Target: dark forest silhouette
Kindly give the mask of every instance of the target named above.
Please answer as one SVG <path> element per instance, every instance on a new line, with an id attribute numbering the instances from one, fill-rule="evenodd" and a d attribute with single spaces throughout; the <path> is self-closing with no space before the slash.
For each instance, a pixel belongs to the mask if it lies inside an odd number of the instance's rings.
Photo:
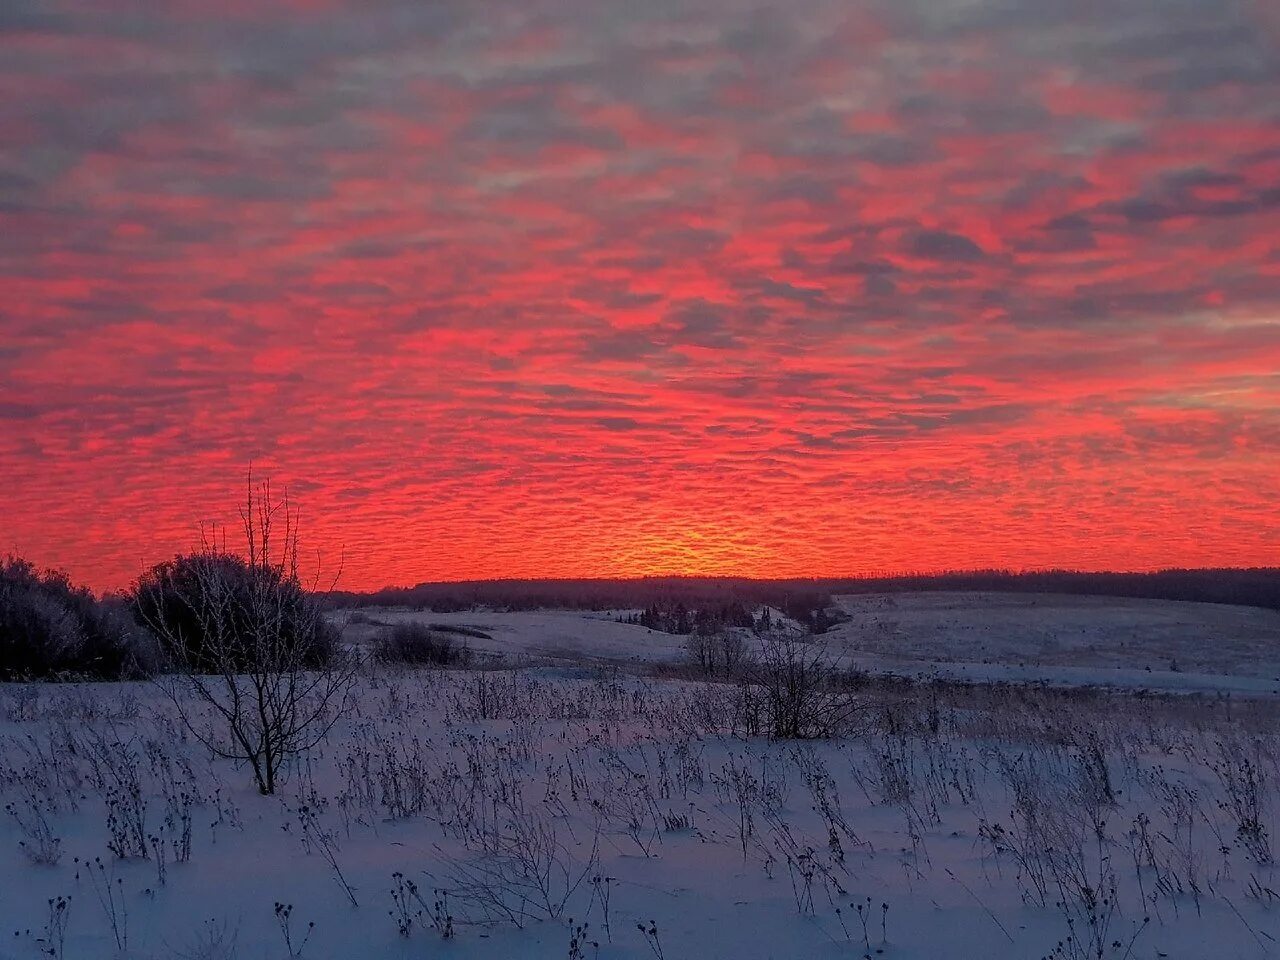
<path id="1" fill-rule="evenodd" d="M 335 606 L 391 605 L 416 607 L 442 612 L 467 609 L 479 605 L 517 610 L 550 607 L 574 609 L 664 609 L 770 605 L 802 621 L 828 606 L 832 595 L 929 591 L 976 591 L 1061 594 L 1234 604 L 1280 610 L 1280 568 L 1171 569 L 1152 572 L 1013 571 L 997 569 L 864 577 L 766 580 L 728 577 L 653 577 L 634 579 L 593 579 L 501 580 L 418 584 L 413 587 L 392 587 L 365 593 L 333 592 L 327 598 Z"/>

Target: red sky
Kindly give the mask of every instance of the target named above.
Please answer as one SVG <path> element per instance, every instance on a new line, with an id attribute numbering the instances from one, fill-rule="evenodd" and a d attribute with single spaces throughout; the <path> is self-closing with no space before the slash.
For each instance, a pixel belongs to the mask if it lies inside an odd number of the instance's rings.
<path id="1" fill-rule="evenodd" d="M 1113 568 L 1280 563 L 1280 16 L 1263 0 L 1086 3 L 934 0 L 747 2 L 299 0 L 289 3 L 7 0 L 0 12 L 0 546 L 107 589 L 192 543 L 200 519 L 233 517 L 247 465 L 292 487 L 312 546 L 332 557 L 345 545 L 345 588 L 457 578 L 712 573 L 782 576 L 997 565 Z"/>

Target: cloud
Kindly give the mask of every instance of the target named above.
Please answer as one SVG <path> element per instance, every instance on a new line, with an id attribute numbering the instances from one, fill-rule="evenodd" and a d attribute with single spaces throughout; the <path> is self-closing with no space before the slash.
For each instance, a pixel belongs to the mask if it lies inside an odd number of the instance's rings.
<path id="1" fill-rule="evenodd" d="M 973 241 L 962 235 L 946 231 L 934 230 L 915 233 L 910 242 L 909 248 L 912 255 L 925 259 L 946 262 L 969 262 L 982 260 L 985 255 L 982 249 Z"/>
<path id="2" fill-rule="evenodd" d="M 1280 563 L 1274 503 L 1280 494 L 1280 277 L 1275 232 L 1280 176 L 1280 64 L 1258 4 L 1124 1 L 1102 8 L 1043 1 L 801 1 L 786 13 L 724 1 L 530 4 L 501 13 L 477 3 L 149 4 L 18 3 L 0 12 L 0 89 L 22 91 L 0 103 L 0 478 L 10 496 L 6 543 L 106 588 L 189 543 L 197 517 L 233 516 L 247 462 L 298 488 L 316 546 L 345 552 L 349 588 L 442 577 L 724 572 L 782 576 L 947 566 Z"/>

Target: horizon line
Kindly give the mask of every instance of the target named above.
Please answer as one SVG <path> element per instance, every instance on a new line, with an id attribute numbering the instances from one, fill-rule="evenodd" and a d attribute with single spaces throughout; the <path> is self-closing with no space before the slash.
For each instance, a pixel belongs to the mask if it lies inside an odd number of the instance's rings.
<path id="1" fill-rule="evenodd" d="M 590 583 L 626 584 L 668 580 L 691 581 L 732 581 L 760 584 L 887 581 L 920 578 L 940 578 L 983 575 L 998 575 L 1012 577 L 1039 575 L 1154 576 L 1173 574 L 1245 573 L 1280 574 L 1280 566 L 1259 565 L 1190 567 L 1168 566 L 1148 569 L 1053 567 L 979 567 L 863 574 L 768 577 L 727 574 L 690 574 L 668 573 L 610 577 L 606 576 L 509 577 L 427 580 L 408 585 L 390 584 L 370 589 L 335 589 L 318 592 L 324 595 L 369 595 L 389 591 L 405 591 L 431 587 L 454 587 L 478 585 L 551 584 Z"/>

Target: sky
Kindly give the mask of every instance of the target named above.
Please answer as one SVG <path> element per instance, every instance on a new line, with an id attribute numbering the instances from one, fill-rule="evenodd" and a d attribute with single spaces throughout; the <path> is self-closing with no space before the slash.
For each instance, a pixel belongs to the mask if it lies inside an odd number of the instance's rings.
<path id="1" fill-rule="evenodd" d="M 200 521 L 234 521 L 248 469 L 288 487 L 301 512 L 303 545 L 350 590 L 445 579 L 706 574 L 809 576 L 982 567 L 1115 569 L 1280 563 L 1280 6 L 1267 0 L 796 0 L 767 4 L 741 0 L 291 0 L 4 0 L 0 23 L 0 553 L 15 551 L 103 590 L 123 588 L 147 566 L 193 546 Z"/>

